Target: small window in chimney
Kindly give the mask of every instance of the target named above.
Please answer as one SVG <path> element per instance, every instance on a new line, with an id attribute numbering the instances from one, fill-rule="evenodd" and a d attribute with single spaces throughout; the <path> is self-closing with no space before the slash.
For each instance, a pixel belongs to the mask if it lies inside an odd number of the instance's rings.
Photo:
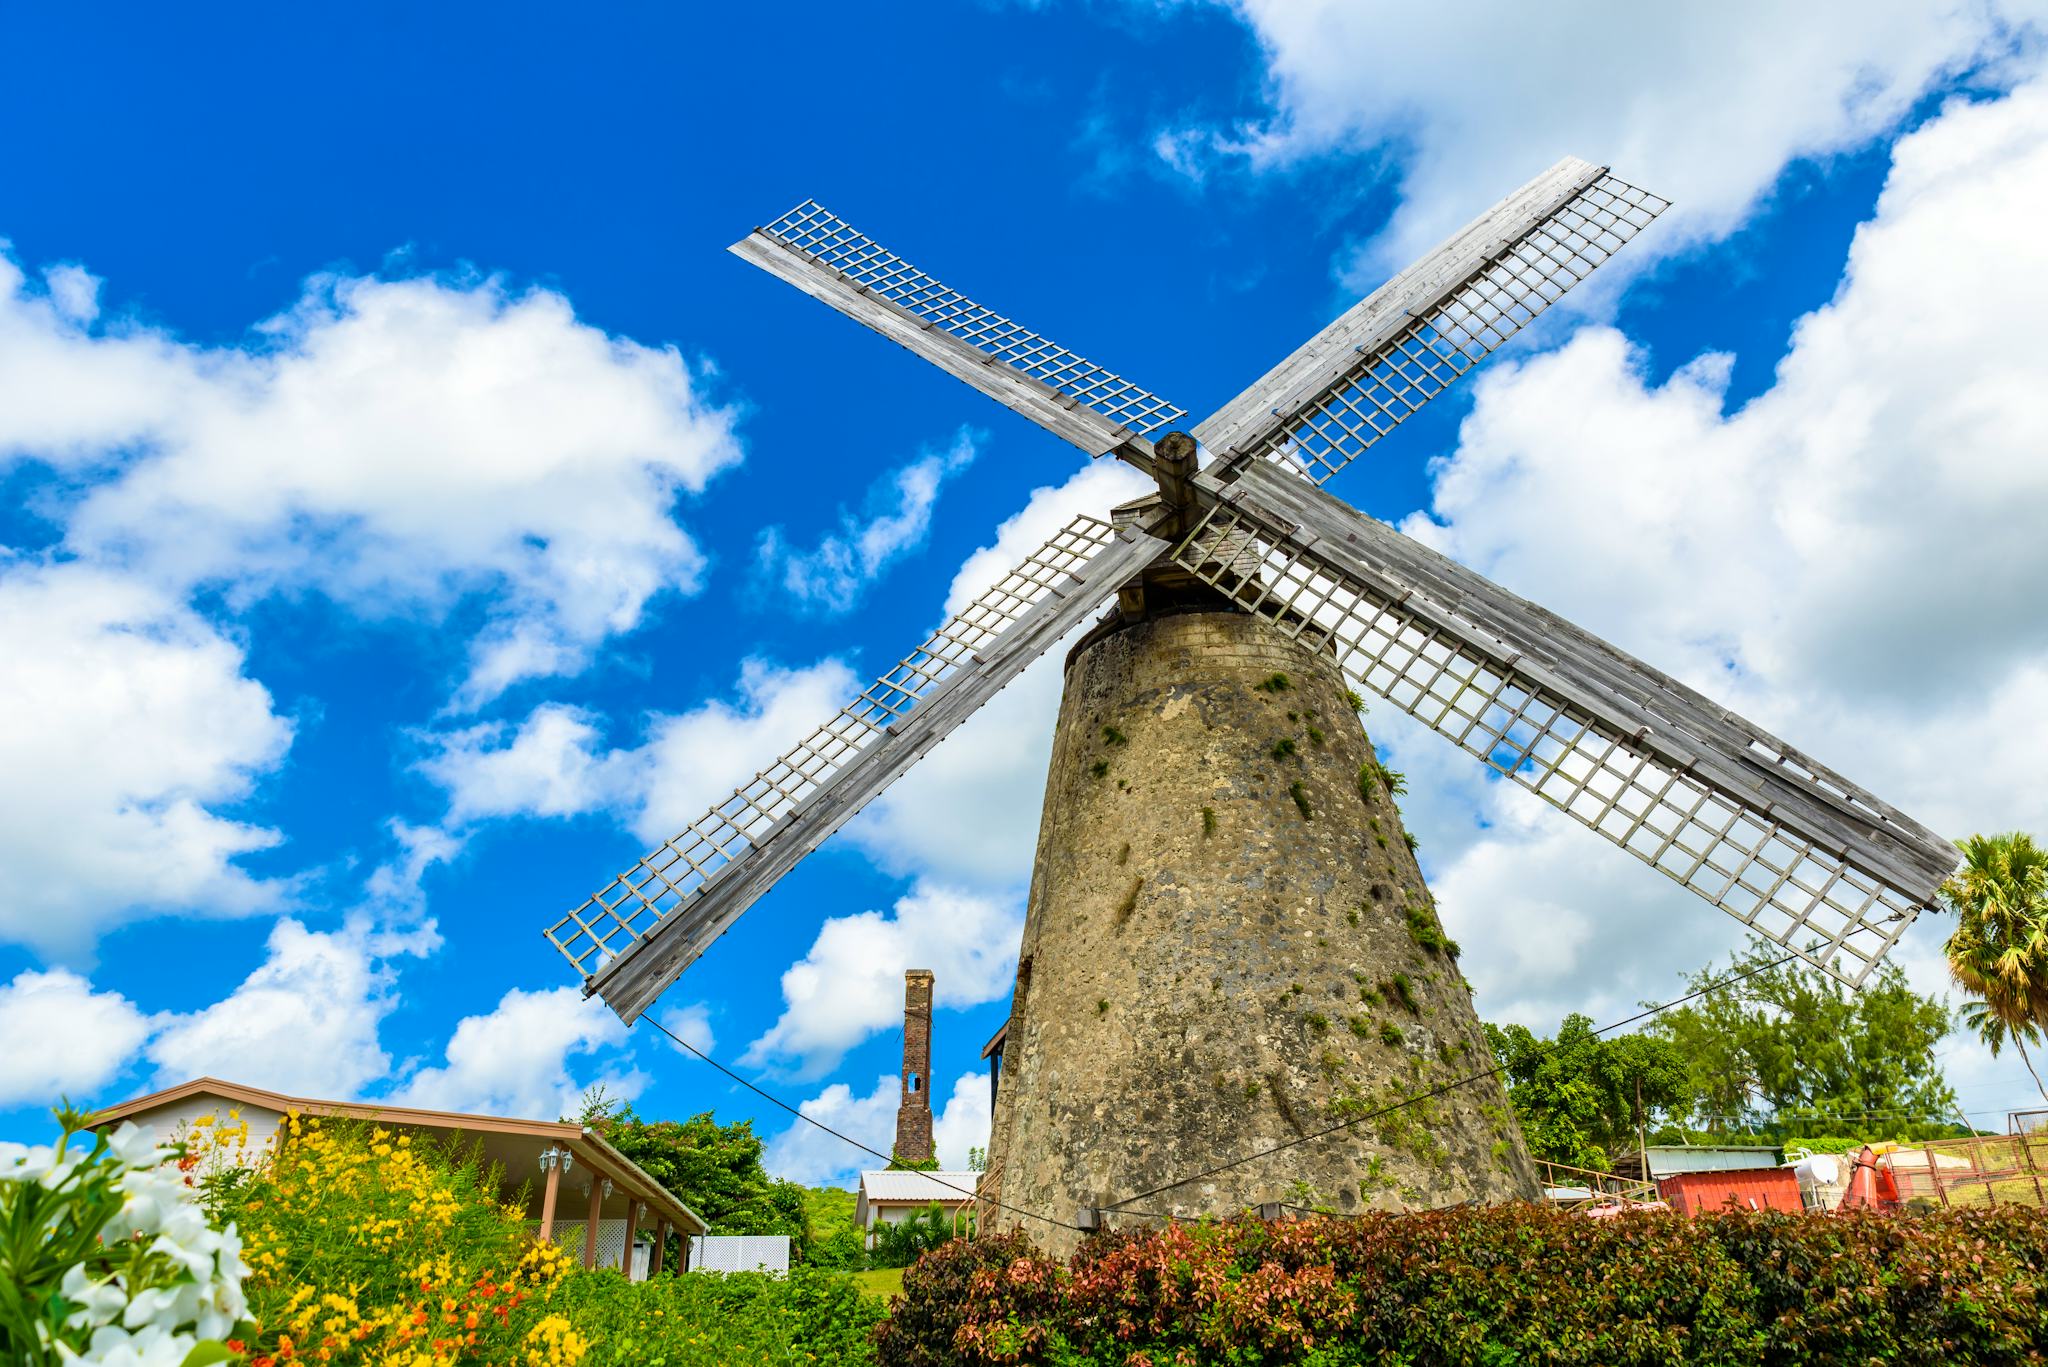
<path id="1" fill-rule="evenodd" d="M 911 1074 L 909 1081 L 910 1091 L 914 1093 L 920 1090 L 921 1080 L 918 1074 Z"/>

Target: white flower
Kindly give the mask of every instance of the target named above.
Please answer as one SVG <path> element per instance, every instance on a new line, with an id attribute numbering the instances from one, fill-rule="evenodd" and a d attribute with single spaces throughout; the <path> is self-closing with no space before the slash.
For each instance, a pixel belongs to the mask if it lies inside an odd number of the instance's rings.
<path id="1" fill-rule="evenodd" d="M 69 1146 L 61 1155 L 56 1147 L 48 1146 L 25 1146 L 10 1143 L 0 1145 L 0 1180 L 33 1181 L 52 1189 L 63 1184 L 84 1158 L 76 1145 Z"/>
<path id="2" fill-rule="evenodd" d="M 176 1333 L 161 1325 L 151 1325 L 133 1333 L 109 1324 L 95 1331 L 85 1354 L 79 1355 L 60 1343 L 58 1350 L 61 1360 L 67 1363 L 89 1364 L 93 1367 L 179 1367 L 199 1342 L 196 1336 Z"/>
<path id="3" fill-rule="evenodd" d="M 108 1222 L 102 1234 L 109 1242 L 137 1235 L 153 1235 L 162 1230 L 184 1210 L 193 1209 L 191 1190 L 184 1185 L 182 1177 L 172 1168 L 128 1169 L 119 1179 L 118 1186 L 125 1199 L 120 1212 Z"/>
<path id="4" fill-rule="evenodd" d="M 175 1155 L 172 1149 L 156 1145 L 154 1128 L 142 1128 L 125 1120 L 108 1139 L 109 1149 L 117 1160 L 130 1169 L 155 1169 L 166 1159 Z"/>
<path id="5" fill-rule="evenodd" d="M 81 1307 L 66 1318 L 65 1323 L 70 1328 L 94 1328 L 111 1323 L 120 1318 L 129 1299 L 117 1275 L 103 1282 L 92 1280 L 82 1263 L 73 1266 L 66 1271 L 60 1285 L 62 1297 Z"/>

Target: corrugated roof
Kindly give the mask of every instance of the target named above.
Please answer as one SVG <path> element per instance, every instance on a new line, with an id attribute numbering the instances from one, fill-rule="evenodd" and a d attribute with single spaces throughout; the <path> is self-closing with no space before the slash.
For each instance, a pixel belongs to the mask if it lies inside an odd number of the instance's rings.
<path id="1" fill-rule="evenodd" d="M 973 1171 L 933 1171 L 882 1170 L 861 1173 L 861 1195 L 869 1202 L 891 1202 L 902 1201 L 956 1203 L 972 1199 L 981 1174 Z"/>

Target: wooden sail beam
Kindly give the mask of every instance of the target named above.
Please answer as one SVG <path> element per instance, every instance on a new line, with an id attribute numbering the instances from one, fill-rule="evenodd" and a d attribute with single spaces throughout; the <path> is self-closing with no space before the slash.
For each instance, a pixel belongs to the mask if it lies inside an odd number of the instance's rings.
<path id="1" fill-rule="evenodd" d="M 1755 725 L 1643 662 L 1269 464 L 1248 461 L 1231 483 L 1207 472 L 1197 481 L 1212 506 L 1202 523 L 1173 553 L 1180 566 L 1289 634 L 1325 648 L 1362 688 L 1389 700 L 1511 780 L 1531 790 L 1766 936 L 1857 985 L 1933 896 L 1958 859 L 1951 843 Z"/>
<path id="2" fill-rule="evenodd" d="M 629 1024 L 771 886 L 1115 592 L 1120 584 L 1166 552 L 1168 544 L 1136 526 L 1117 527 L 1082 516 L 972 604 L 819 731 L 546 930 L 549 940 L 586 975 L 586 991 L 598 994 Z"/>

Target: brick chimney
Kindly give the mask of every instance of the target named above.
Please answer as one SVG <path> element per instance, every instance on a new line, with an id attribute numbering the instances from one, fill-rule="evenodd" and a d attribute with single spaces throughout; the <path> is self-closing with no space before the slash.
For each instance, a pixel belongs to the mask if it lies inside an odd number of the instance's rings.
<path id="1" fill-rule="evenodd" d="M 929 1095 L 929 1078 L 933 973 L 927 969 L 906 970 L 902 1078 L 902 1097 L 897 1119 L 894 1158 L 905 1163 L 928 1161 L 933 1157 L 933 1126 Z"/>

